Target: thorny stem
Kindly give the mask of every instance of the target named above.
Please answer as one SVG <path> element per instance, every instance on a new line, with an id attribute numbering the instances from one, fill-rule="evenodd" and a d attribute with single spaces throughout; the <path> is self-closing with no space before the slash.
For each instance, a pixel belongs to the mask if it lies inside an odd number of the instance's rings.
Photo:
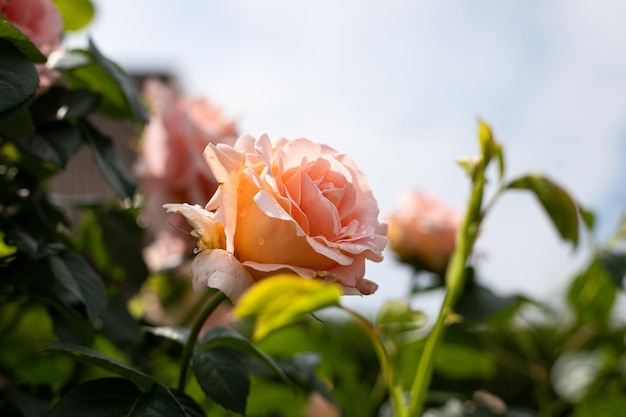
<path id="1" fill-rule="evenodd" d="M 227 298 L 225 294 L 220 291 L 213 296 L 202 311 L 191 329 L 190 334 L 184 347 L 181 366 L 178 383 L 178 389 L 184 391 L 187 379 L 187 375 L 191 359 L 199 333 L 207 319 L 211 314 L 219 305 L 223 301 Z"/>

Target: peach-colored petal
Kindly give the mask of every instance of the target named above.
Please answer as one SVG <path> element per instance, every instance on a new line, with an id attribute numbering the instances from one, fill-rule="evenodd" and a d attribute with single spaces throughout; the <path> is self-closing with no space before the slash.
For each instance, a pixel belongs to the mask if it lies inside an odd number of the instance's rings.
<path id="1" fill-rule="evenodd" d="M 205 250 L 198 253 L 192 263 L 192 281 L 194 291 L 200 291 L 207 287 L 218 289 L 228 296 L 235 303 L 248 288 L 254 284 L 254 279 L 237 259 L 230 253 L 221 249 Z"/>

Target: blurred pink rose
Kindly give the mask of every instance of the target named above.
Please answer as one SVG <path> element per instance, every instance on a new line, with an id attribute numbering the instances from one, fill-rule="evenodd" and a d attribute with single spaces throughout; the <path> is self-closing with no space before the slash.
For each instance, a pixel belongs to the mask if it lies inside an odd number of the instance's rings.
<path id="1" fill-rule="evenodd" d="M 203 158 L 203 151 L 207 145 L 220 143 L 233 144 L 236 139 L 236 131 L 234 123 L 223 118 L 221 109 L 198 98 L 192 99 L 181 96 L 173 88 L 155 79 L 149 79 L 144 83 L 143 92 L 150 110 L 150 122 L 145 128 L 139 143 L 139 158 L 135 168 L 145 200 L 145 204 L 143 214 L 148 227 L 155 239 L 154 243 L 146 248 L 146 261 L 150 269 L 156 270 L 177 265 L 193 246 L 193 242 L 174 229 L 189 229 L 183 218 L 166 214 L 162 207 L 166 203 L 179 203 L 204 204 L 211 199 L 217 188 L 218 184 Z"/>
<path id="2" fill-rule="evenodd" d="M 378 221 L 379 210 L 366 178 L 350 158 L 327 146 L 314 143 L 307 139 L 287 140 L 281 137 L 273 145 L 266 134 L 257 139 L 244 134 L 233 147 L 225 145 L 208 146 L 203 154 L 221 186 L 206 207 L 176 204 L 166 205 L 167 210 L 182 213 L 194 228 L 193 234 L 199 239 L 199 252 L 192 265 L 194 288 L 198 290 L 205 286 L 218 288 L 235 301 L 255 281 L 279 272 L 293 272 L 305 278 L 322 278 L 342 285 L 346 294 L 370 294 L 376 291 L 378 285 L 364 278 L 366 258 L 377 262 L 383 260 L 382 251 L 386 244 L 386 226 Z"/>
<path id="3" fill-rule="evenodd" d="M 57 48 L 61 45 L 61 36 L 63 28 L 63 23 L 61 15 L 52 0 L 0 0 L 0 14 L 29 38 L 42 52 L 46 56 L 53 50 Z"/>
<path id="4" fill-rule="evenodd" d="M 57 8 L 54 4 L 52 0 L 0 0 L 0 14 L 29 38 L 39 49 L 46 57 L 55 50 L 61 48 L 61 37 L 63 29 L 63 20 Z M 40 80 L 40 92 L 50 86 L 59 76 L 57 72 L 49 68 L 44 64 L 35 64 Z"/>
<path id="5" fill-rule="evenodd" d="M 402 195 L 399 202 L 398 208 L 389 218 L 388 232 L 389 246 L 399 257 L 402 261 L 412 264 L 418 268 L 436 273 L 440 275 L 444 274 L 451 256 L 455 248 L 456 233 L 461 221 L 460 215 L 453 209 L 443 206 L 435 196 L 412 190 Z"/>

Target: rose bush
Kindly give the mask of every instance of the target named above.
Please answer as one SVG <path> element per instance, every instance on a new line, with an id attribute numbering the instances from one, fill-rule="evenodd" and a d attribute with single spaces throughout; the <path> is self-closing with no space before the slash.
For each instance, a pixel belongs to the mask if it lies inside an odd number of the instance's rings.
<path id="1" fill-rule="evenodd" d="M 200 98 L 189 98 L 181 95 L 172 87 L 156 79 L 148 79 L 143 85 L 143 93 L 150 110 L 150 122 L 145 128 L 139 143 L 139 157 L 135 168 L 145 200 L 143 214 L 150 231 L 155 238 L 154 243 L 147 247 L 145 253 L 146 262 L 153 271 L 179 263 L 184 253 L 191 249 L 193 244 L 170 226 L 184 230 L 188 225 L 179 216 L 168 216 L 161 207 L 166 203 L 179 203 L 204 204 L 212 197 L 218 186 L 217 182 L 203 158 L 202 152 L 209 143 L 222 143 L 233 144 L 237 138 L 235 123 L 224 118 L 221 109 Z"/>
<path id="2" fill-rule="evenodd" d="M 409 263 L 418 269 L 422 269 L 442 275 L 444 274 L 449 260 L 455 248 L 455 241 L 457 230 L 460 226 L 461 216 L 454 210 L 445 206 L 434 196 L 420 191 L 410 190 L 400 196 L 397 210 L 388 218 L 388 232 L 389 246 L 403 262 Z"/>
<path id="3" fill-rule="evenodd" d="M 280 138 L 273 145 L 266 134 L 257 139 L 245 134 L 232 147 L 224 144 L 209 145 L 204 152 L 206 162 L 221 185 L 217 192 L 204 208 L 187 204 L 169 204 L 165 206 L 168 211 L 181 213 L 193 227 L 193 235 L 199 239 L 198 253 L 192 264 L 194 288 L 199 289 L 205 286 L 218 288 L 235 300 L 255 281 L 279 272 L 293 272 L 303 277 L 312 278 L 316 277 L 339 283 L 347 294 L 370 294 L 376 291 L 378 285 L 364 278 L 366 258 L 377 262 L 382 260 L 382 251 L 386 244 L 386 226 L 378 221 L 378 206 L 364 175 L 350 158 L 327 146 L 314 143 L 304 138 L 292 140 Z"/>

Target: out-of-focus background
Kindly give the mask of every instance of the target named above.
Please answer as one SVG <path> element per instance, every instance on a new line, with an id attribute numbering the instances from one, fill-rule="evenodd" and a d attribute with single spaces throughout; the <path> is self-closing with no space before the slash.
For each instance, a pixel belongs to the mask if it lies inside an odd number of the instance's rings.
<path id="1" fill-rule="evenodd" d="M 257 136 L 266 132 L 272 137 L 306 137 L 351 155 L 368 177 L 384 218 L 394 210 L 399 194 L 411 187 L 433 192 L 446 203 L 463 210 L 469 183 L 455 161 L 459 156 L 476 154 L 477 116 L 488 122 L 506 150 L 508 178 L 536 170 L 556 181 L 597 214 L 597 234 L 602 240 L 615 229 L 626 206 L 626 28 L 626 3 L 617 0 L 508 3 L 482 0 L 469 2 L 384 1 L 230 1 L 96 0 L 97 14 L 87 33 L 73 35 L 69 43 L 84 48 L 88 34 L 103 52 L 131 72 L 166 72 L 175 76 L 186 94 L 201 96 L 223 107 L 226 113 L 237 120 L 241 132 Z M 529 194 L 509 193 L 496 206 L 481 232 L 479 278 L 499 293 L 522 292 L 544 300 L 565 284 L 564 280 L 585 254 L 561 243 L 539 205 Z M 367 277 L 380 283 L 376 296 L 344 298 L 351 307 L 373 309 L 386 299 L 405 296 L 411 271 L 394 260 L 390 250 L 382 264 L 368 263 Z"/>

